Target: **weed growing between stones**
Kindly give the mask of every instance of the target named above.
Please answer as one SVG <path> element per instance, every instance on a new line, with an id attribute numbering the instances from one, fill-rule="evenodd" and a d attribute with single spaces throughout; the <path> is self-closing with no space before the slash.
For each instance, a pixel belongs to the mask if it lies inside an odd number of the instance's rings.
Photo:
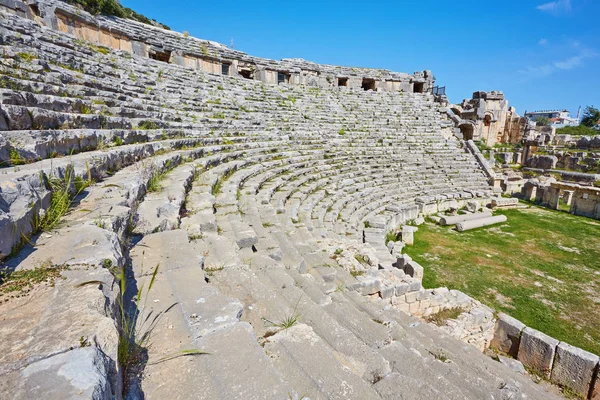
<path id="1" fill-rule="evenodd" d="M 436 352 L 429 351 L 429 353 L 435 357 L 435 359 L 440 361 L 444 363 L 449 362 L 450 360 L 444 351 L 440 350 Z"/>
<path id="2" fill-rule="evenodd" d="M 12 148 L 9 151 L 9 160 L 10 164 L 14 166 L 18 165 L 22 165 L 26 163 L 26 160 L 22 158 L 20 154 L 16 149 Z"/>
<path id="3" fill-rule="evenodd" d="M 158 313 L 153 310 L 147 311 L 147 305 L 148 297 L 156 281 L 159 269 L 159 263 L 152 272 L 150 281 L 147 287 L 142 284 L 139 288 L 130 307 L 128 306 L 127 291 L 127 280 L 125 268 L 119 269 L 114 276 L 119 282 L 120 293 L 117 297 L 117 303 L 120 311 L 119 338 L 117 353 L 118 361 L 123 373 L 123 388 L 126 395 L 133 381 L 140 380 L 145 364 L 153 365 L 183 356 L 209 354 L 198 349 L 186 349 L 170 354 L 159 359 L 148 362 L 147 353 L 151 345 L 152 333 L 165 314 L 174 308 L 179 303 L 174 303 Z M 77 285 L 80 287 L 92 284 L 106 284 L 100 281 L 89 281 Z"/>
<path id="4" fill-rule="evenodd" d="M 262 319 L 266 322 L 270 324 L 274 327 L 281 329 L 279 330 L 284 330 L 290 328 L 298 323 L 300 315 L 297 311 L 298 306 L 302 296 L 300 296 L 292 312 L 278 321 L 274 322 L 268 319 L 263 317 Z"/>
<path id="5" fill-rule="evenodd" d="M 166 175 L 172 168 L 169 163 L 165 163 L 164 171 L 161 172 L 156 166 L 153 166 L 150 171 L 147 187 L 147 192 L 156 192 L 160 191 L 162 187 L 160 183 L 165 177 Z"/>
<path id="6" fill-rule="evenodd" d="M 386 233 L 385 242 L 386 246 L 390 241 L 396 242 L 398 239 L 399 233 L 397 232 L 391 231 Z"/>
<path id="7" fill-rule="evenodd" d="M 455 319 L 464 311 L 459 307 L 454 307 L 448 309 L 440 310 L 438 313 L 432 314 L 426 318 L 427 322 L 431 322 L 438 326 L 444 326 L 448 320 Z"/>
<path id="8" fill-rule="evenodd" d="M 74 198 L 78 196 L 82 191 L 92 183 L 91 174 L 88 166 L 88 180 L 74 178 L 74 171 L 72 166 L 68 166 L 65 171 L 64 177 L 62 178 L 51 176 L 48 177 L 47 184 L 52 193 L 50 204 L 43 217 L 38 223 L 38 229 L 42 231 L 48 231 L 56 227 L 62 217 L 66 214 L 70 207 Z M 75 188 L 74 194 L 71 190 L 72 184 Z"/>

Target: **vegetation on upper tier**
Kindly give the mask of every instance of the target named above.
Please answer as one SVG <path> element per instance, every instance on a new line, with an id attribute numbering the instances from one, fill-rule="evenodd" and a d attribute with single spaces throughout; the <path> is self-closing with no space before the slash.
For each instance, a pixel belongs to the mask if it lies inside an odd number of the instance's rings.
<path id="1" fill-rule="evenodd" d="M 566 134 L 576 136 L 591 136 L 600 135 L 600 131 L 591 128 L 583 125 L 576 126 L 567 126 L 560 128 L 556 129 L 556 135 L 562 135 Z"/>
<path id="2" fill-rule="evenodd" d="M 153 19 L 152 20 L 143 15 L 137 13 L 131 9 L 123 6 L 120 4 L 119 0 L 62 0 L 70 4 L 81 6 L 84 10 L 94 15 L 102 14 L 103 15 L 112 16 L 134 20 L 143 23 L 151 25 L 159 26 L 165 29 L 170 30 L 168 26 L 161 23 Z"/>
<path id="3" fill-rule="evenodd" d="M 432 288 L 443 286 L 462 291 L 496 310 L 502 311 L 518 319 L 528 326 L 539 330 L 560 340 L 600 355 L 600 247 L 600 221 L 537 207 L 526 209 L 501 210 L 496 213 L 508 216 L 508 221 L 503 224 L 460 233 L 448 227 L 443 227 L 428 223 L 421 225 L 415 235 L 415 246 L 405 248 L 407 254 L 424 267 L 423 287 Z"/>
<path id="4" fill-rule="evenodd" d="M 599 124 L 600 118 L 600 109 L 596 108 L 592 106 L 586 106 L 583 113 L 580 125 L 576 126 L 567 126 L 560 128 L 556 129 L 556 134 L 567 134 L 577 136 L 591 136 L 600 135 L 600 131 L 592 128 Z"/>

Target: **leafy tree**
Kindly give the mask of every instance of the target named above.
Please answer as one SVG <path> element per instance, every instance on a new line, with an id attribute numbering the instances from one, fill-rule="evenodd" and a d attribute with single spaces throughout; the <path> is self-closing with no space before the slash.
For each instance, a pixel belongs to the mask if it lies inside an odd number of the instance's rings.
<path id="1" fill-rule="evenodd" d="M 581 124 L 588 127 L 593 127 L 598 124 L 598 122 L 600 119 L 600 111 L 599 109 L 592 106 L 587 106 L 584 111 L 582 121 L 581 119 Z"/>
<path id="2" fill-rule="evenodd" d="M 538 116 L 533 119 L 533 120 L 537 125 L 542 126 L 550 126 L 551 122 L 551 121 L 548 117 L 544 116 Z"/>
<path id="3" fill-rule="evenodd" d="M 94 15 L 105 15 L 112 16 L 134 20 L 147 24 L 154 25 L 154 24 L 159 25 L 165 29 L 169 30 L 169 27 L 161 23 L 156 22 L 155 20 L 151 20 L 143 15 L 137 13 L 130 8 L 124 7 L 120 4 L 119 0 L 65 0 L 67 3 L 79 5 L 86 11 Z"/>

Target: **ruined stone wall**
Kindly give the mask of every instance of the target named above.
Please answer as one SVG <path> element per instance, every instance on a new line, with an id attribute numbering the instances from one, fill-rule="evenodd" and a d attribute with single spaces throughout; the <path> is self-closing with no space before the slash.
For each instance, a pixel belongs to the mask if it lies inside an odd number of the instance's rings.
<path id="1" fill-rule="evenodd" d="M 527 327 L 521 322 L 503 313 L 499 313 L 491 343 L 492 347 L 519 360 L 526 367 L 557 384 L 568 387 L 573 391 L 585 398 L 589 397 L 595 399 L 598 393 L 592 393 L 593 389 L 599 385 L 593 383 L 598 380 L 598 374 L 600 358 L 596 355 L 560 341 L 534 329 Z"/>
<path id="2" fill-rule="evenodd" d="M 226 75 L 241 76 L 271 84 L 279 84 L 278 73 L 283 73 L 285 77 L 284 83 L 320 87 L 329 87 L 338 86 L 341 78 L 346 87 L 356 89 L 364 87 L 366 80 L 375 82 L 370 89 L 381 91 L 397 91 L 427 93 L 433 88 L 434 76 L 430 71 L 417 72 L 411 75 L 387 70 L 336 66 L 317 64 L 300 59 L 283 59 L 278 61 L 254 57 L 214 42 L 198 39 L 179 33 L 125 19 L 102 16 L 93 16 L 73 6 L 57 0 L 42 0 L 35 4 L 41 16 L 36 17 L 31 8 L 23 3 L 10 0 L 0 0 L 0 7 L 27 18 L 33 19 L 62 32 L 68 33 L 79 39 L 144 57 L 149 57 L 214 74 L 223 74 L 223 65 L 228 66 Z"/>
<path id="3" fill-rule="evenodd" d="M 452 109 L 460 119 L 458 126 L 464 125 L 469 122 L 469 137 L 464 139 L 471 139 L 484 142 L 487 146 L 491 147 L 498 143 L 510 143 L 515 144 L 521 141 L 527 131 L 527 124 L 526 119 L 518 115 L 514 107 L 510 107 L 502 92 L 494 91 L 490 92 L 474 92 L 472 99 L 464 99 L 460 106 L 453 106 Z"/>
<path id="4" fill-rule="evenodd" d="M 556 182 L 552 179 L 543 183 L 536 180 L 531 180 L 524 184 L 521 195 L 527 200 L 533 201 L 550 208 L 557 209 L 561 198 L 566 205 L 570 206 L 569 212 L 572 214 L 600 220 L 600 188 L 595 187 L 563 182 Z"/>
<path id="5" fill-rule="evenodd" d="M 593 188 L 580 188 L 574 191 L 572 199 L 571 212 L 576 215 L 584 216 L 600 220 L 600 188 Z"/>

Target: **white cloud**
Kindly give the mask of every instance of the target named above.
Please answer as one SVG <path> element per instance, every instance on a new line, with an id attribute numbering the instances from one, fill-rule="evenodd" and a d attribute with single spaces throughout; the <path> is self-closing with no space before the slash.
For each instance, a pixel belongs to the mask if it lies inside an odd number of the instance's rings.
<path id="1" fill-rule="evenodd" d="M 571 0 L 556 0 L 539 5 L 535 8 L 538 10 L 556 15 L 562 15 L 571 11 L 572 7 L 571 6 Z"/>
<path id="2" fill-rule="evenodd" d="M 548 44 L 548 40 L 544 38 L 543 38 L 539 40 L 538 44 L 542 46 L 544 46 Z"/>
<path id="3" fill-rule="evenodd" d="M 536 66 L 528 66 L 518 72 L 530 78 L 541 78 L 549 76 L 559 71 L 567 71 L 575 69 L 584 65 L 586 60 L 598 56 L 598 53 L 589 49 L 584 49 L 577 54 L 578 55 Z"/>
<path id="4" fill-rule="evenodd" d="M 561 61 L 557 61 L 552 64 L 558 69 L 565 70 L 571 70 L 582 65 L 583 63 L 583 56 L 579 55 L 578 56 L 574 56 L 567 59 Z"/>

